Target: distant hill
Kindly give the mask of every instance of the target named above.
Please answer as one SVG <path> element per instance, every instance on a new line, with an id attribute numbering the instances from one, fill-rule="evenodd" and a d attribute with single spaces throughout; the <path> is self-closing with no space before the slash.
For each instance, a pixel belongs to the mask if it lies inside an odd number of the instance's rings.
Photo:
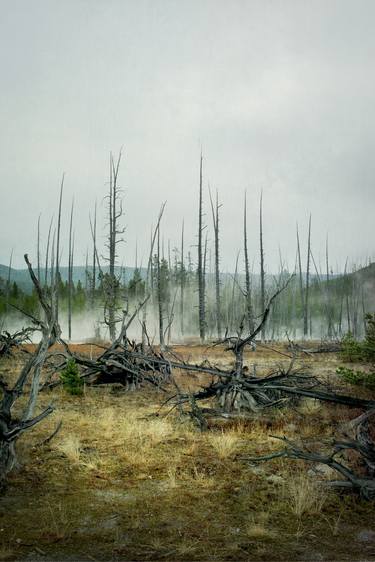
<path id="1" fill-rule="evenodd" d="M 32 284 L 29 273 L 27 269 L 19 269 L 11 268 L 10 273 L 10 278 L 11 282 L 16 282 L 19 287 L 25 292 L 31 292 L 32 288 Z M 83 266 L 73 266 L 73 281 L 76 285 L 80 280 L 83 286 L 86 281 L 86 268 Z M 115 269 L 117 275 L 123 275 L 126 281 L 132 278 L 134 273 L 134 267 L 128 267 L 122 268 L 118 266 Z M 0 277 L 7 281 L 9 272 L 9 267 L 0 264 Z M 68 277 L 68 267 L 61 267 L 60 270 L 61 276 L 63 281 L 67 281 Z M 45 269 L 41 267 L 41 279 L 44 280 L 45 274 Z M 142 277 L 146 276 L 146 268 L 141 268 L 141 273 Z M 102 267 L 103 272 L 108 272 L 108 266 Z"/>

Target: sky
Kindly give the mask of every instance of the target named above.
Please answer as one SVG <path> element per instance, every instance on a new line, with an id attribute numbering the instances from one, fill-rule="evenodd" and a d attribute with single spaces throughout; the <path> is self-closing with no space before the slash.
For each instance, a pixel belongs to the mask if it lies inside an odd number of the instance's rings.
<path id="1" fill-rule="evenodd" d="M 125 241 L 119 248 L 119 264 L 134 266 L 136 244 L 139 262 L 146 263 L 151 229 L 163 201 L 167 202 L 161 230 L 165 248 L 179 246 L 182 220 L 185 224 L 185 248 L 196 262 L 198 218 L 199 158 L 203 150 L 204 205 L 209 246 L 214 241 L 207 185 L 220 196 L 221 270 L 233 272 L 238 250 L 242 247 L 243 197 L 247 190 L 249 250 L 255 273 L 259 270 L 259 196 L 263 190 L 264 234 L 266 270 L 277 273 L 280 257 L 293 270 L 296 250 L 296 225 L 298 221 L 305 262 L 308 219 L 312 214 L 312 250 L 317 263 L 323 267 L 327 235 L 332 270 L 342 270 L 346 259 L 358 265 L 374 258 L 373 223 L 375 197 L 375 76 L 373 67 L 375 58 L 375 2 L 371 0 L 77 0 L 0 0 L 0 263 L 7 264 L 13 248 L 13 266 L 22 268 L 25 251 L 35 263 L 37 222 L 40 213 L 42 249 L 44 253 L 49 220 L 56 215 L 61 175 L 65 173 L 62 234 L 63 247 L 62 262 L 67 262 L 68 213 L 73 196 L 75 201 L 75 264 L 84 264 L 90 242 L 89 217 L 97 201 L 101 254 L 105 255 L 106 219 L 105 196 L 108 189 L 109 154 L 124 150 L 119 179 L 123 190 Z"/>

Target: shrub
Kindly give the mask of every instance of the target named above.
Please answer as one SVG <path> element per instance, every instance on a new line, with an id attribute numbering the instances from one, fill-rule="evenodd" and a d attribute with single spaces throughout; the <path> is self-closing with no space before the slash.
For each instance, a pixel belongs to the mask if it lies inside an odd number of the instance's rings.
<path id="1" fill-rule="evenodd" d="M 366 320 L 366 332 L 365 339 L 363 343 L 363 355 L 365 360 L 371 362 L 375 362 L 375 313 L 371 314 L 367 314 L 365 318 Z"/>
<path id="2" fill-rule="evenodd" d="M 351 332 L 348 332 L 342 339 L 342 347 L 341 358 L 345 361 L 351 362 L 362 361 L 363 359 L 363 343 L 356 340 L 353 336 Z"/>
<path id="3" fill-rule="evenodd" d="M 365 317 L 366 326 L 365 329 L 365 336 L 364 341 L 361 342 L 356 340 L 350 332 L 343 337 L 342 342 L 342 351 L 341 356 L 344 361 L 353 362 L 360 361 L 375 362 L 375 313 L 372 314 L 368 313 Z"/>
<path id="4" fill-rule="evenodd" d="M 60 375 L 60 379 L 62 382 L 64 388 L 69 394 L 74 395 L 82 395 L 83 391 L 83 387 L 84 383 L 80 375 L 78 367 L 74 359 L 70 359 L 64 369 Z"/>
<path id="5" fill-rule="evenodd" d="M 370 372 L 366 372 L 358 370 L 355 371 L 351 369 L 344 367 L 338 367 L 335 372 L 338 374 L 347 382 L 354 385 L 360 385 L 371 389 L 375 389 L 375 371 Z"/>

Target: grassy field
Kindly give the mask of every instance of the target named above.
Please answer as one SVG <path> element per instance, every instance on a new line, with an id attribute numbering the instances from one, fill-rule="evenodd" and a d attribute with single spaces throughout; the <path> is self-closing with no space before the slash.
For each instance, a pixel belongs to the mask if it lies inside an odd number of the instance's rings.
<path id="1" fill-rule="evenodd" d="M 214 421 L 208 432 L 200 433 L 188 420 L 179 418 L 175 412 L 159 411 L 165 395 L 146 388 L 130 393 L 107 387 L 86 387 L 83 397 L 71 397 L 59 387 L 40 395 L 40 407 L 54 401 L 55 413 L 19 440 L 19 454 L 22 465 L 12 473 L 0 501 L 0 560 L 286 560 L 375 560 L 375 506 L 350 494 L 341 495 L 320 486 L 309 465 L 301 461 L 277 460 L 261 464 L 248 463 L 244 457 L 267 453 L 281 447 L 271 435 L 293 437 L 330 437 L 345 422 L 360 413 L 340 406 L 323 405 L 306 399 L 293 409 L 269 411 L 250 420 Z M 334 354 L 303 356 L 303 370 L 327 379 L 335 386 L 340 384 L 334 370 L 342 363 Z M 266 373 L 273 365 L 289 361 L 282 354 L 260 349 L 245 356 L 250 369 L 256 362 L 258 374 Z M 218 347 L 207 351 L 199 346 L 179 347 L 174 350 L 194 362 L 208 355 L 212 362 L 227 365 L 232 359 Z M 178 382 L 186 388 L 196 388 L 204 381 L 202 377 L 178 373 Z M 22 355 L 2 363 L 1 371 L 15 373 L 22 359 Z M 39 445 L 53 430 L 60 418 L 64 426 L 49 444 Z M 79 346 L 80 353 L 96 353 L 92 346 Z M 332 475 L 326 470 L 319 478 L 329 479 Z M 286 352 L 280 344 L 275 350 Z M 345 391 L 359 392 L 348 387 Z"/>

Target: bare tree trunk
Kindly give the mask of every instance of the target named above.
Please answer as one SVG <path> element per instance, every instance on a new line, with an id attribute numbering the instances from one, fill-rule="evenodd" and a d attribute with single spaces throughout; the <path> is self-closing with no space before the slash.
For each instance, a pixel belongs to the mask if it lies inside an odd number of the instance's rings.
<path id="1" fill-rule="evenodd" d="M 304 337 L 306 338 L 308 334 L 309 328 L 309 321 L 308 323 L 309 315 L 309 291 L 310 269 L 311 245 L 311 214 L 309 220 L 308 236 L 307 259 L 306 279 L 305 296 L 305 304 L 304 327 Z"/>
<path id="2" fill-rule="evenodd" d="M 55 247 L 56 229 L 54 229 L 52 241 L 51 255 L 50 274 L 50 281 L 51 291 L 52 293 L 56 292 L 55 281 Z M 56 303 L 54 301 L 53 306 L 56 306 Z"/>
<path id="3" fill-rule="evenodd" d="M 199 309 L 199 328 L 200 338 L 202 342 L 205 340 L 206 332 L 205 305 L 205 285 L 203 267 L 203 262 L 204 258 L 203 253 L 202 235 L 203 229 L 203 184 L 202 186 L 203 178 L 202 173 L 203 157 L 201 152 L 200 163 L 199 197 L 199 215 L 198 238 L 198 287 Z"/>
<path id="4" fill-rule="evenodd" d="M 145 306 L 143 307 L 142 330 L 142 351 L 145 352 L 147 341 L 146 325 L 147 315 L 147 309 L 146 305 L 152 291 L 151 279 L 152 277 L 152 267 L 153 251 L 155 243 L 156 237 L 158 233 L 159 226 L 163 215 L 166 203 L 163 203 L 160 210 L 158 218 L 157 225 L 154 231 L 155 232 L 151 232 L 151 237 L 150 250 L 146 278 L 146 288 L 147 298 L 145 302 Z"/>
<path id="5" fill-rule="evenodd" d="M 236 257 L 235 268 L 232 286 L 231 302 L 230 325 L 230 332 L 234 331 L 235 327 L 236 319 L 235 292 L 235 288 L 238 283 L 238 264 L 240 252 L 239 250 Z"/>
<path id="6" fill-rule="evenodd" d="M 92 281 L 91 294 L 92 304 L 94 304 L 95 297 L 96 283 L 96 257 L 97 253 L 96 242 L 97 218 L 97 202 L 95 201 L 94 219 L 93 228 L 93 251 L 92 274 Z"/>
<path id="7" fill-rule="evenodd" d="M 48 349 L 60 335 L 60 330 L 54 315 L 55 307 L 50 307 L 44 298 L 41 287 L 26 254 L 25 259 L 32 281 L 45 315 L 45 321 L 34 319 L 35 323 L 39 325 L 42 331 L 42 338 L 36 350 L 31 356 L 21 371 L 15 385 L 11 388 L 1 380 L 2 394 L 0 401 L 0 482 L 3 482 L 7 474 L 17 463 L 15 444 L 20 435 L 39 422 L 52 412 L 53 408 L 49 406 L 36 417 L 32 417 L 35 408 L 39 390 L 41 369 L 45 360 Z M 30 392 L 25 409 L 15 418 L 12 414 L 12 409 L 16 401 L 24 395 L 25 386 L 27 382 L 31 383 Z"/>
<path id="8" fill-rule="evenodd" d="M 48 275 L 49 257 L 50 239 L 52 223 L 53 222 L 53 218 L 52 216 L 50 223 L 48 232 L 47 243 L 46 253 L 45 264 L 45 268 L 44 285 L 47 286 L 48 282 Z"/>
<path id="9" fill-rule="evenodd" d="M 250 334 L 254 329 L 254 315 L 252 301 L 252 293 L 250 273 L 248 253 L 247 230 L 247 202 L 246 193 L 245 191 L 244 210 L 244 249 L 245 271 L 245 290 L 246 306 L 247 320 Z"/>
<path id="10" fill-rule="evenodd" d="M 216 202 L 214 207 L 213 201 L 211 195 L 211 191 L 209 191 L 212 214 L 214 230 L 215 263 L 215 287 L 216 309 L 216 322 L 217 336 L 219 340 L 222 334 L 221 319 L 221 307 L 220 284 L 220 264 L 219 241 L 219 210 L 220 206 L 218 200 L 218 193 L 216 189 Z"/>
<path id="11" fill-rule="evenodd" d="M 261 288 L 261 314 L 263 314 L 265 310 L 265 275 L 264 260 L 263 237 L 263 228 L 262 205 L 262 201 L 263 195 L 261 192 L 260 205 L 260 263 Z M 261 331 L 261 339 L 263 343 L 265 340 L 265 324 L 264 324 Z"/>
<path id="12" fill-rule="evenodd" d="M 109 231 L 107 245 L 109 256 L 108 260 L 109 264 L 109 274 L 106 285 L 106 310 L 108 314 L 106 321 L 109 328 L 109 332 L 111 341 L 116 340 L 116 309 L 118 294 L 118 289 L 119 281 L 115 275 L 116 253 L 117 245 L 124 240 L 117 237 L 124 233 L 124 228 L 119 228 L 118 221 L 123 214 L 122 203 L 120 196 L 121 189 L 118 185 L 118 178 L 119 170 L 122 154 L 121 149 L 116 164 L 115 164 L 112 153 L 110 155 L 110 187 L 108 197 L 108 207 Z"/>
<path id="13" fill-rule="evenodd" d="M 184 256 L 184 220 L 182 224 L 181 239 L 181 249 L 180 272 L 180 319 L 181 335 L 184 336 L 184 299 L 185 279 Z"/>
<path id="14" fill-rule="evenodd" d="M 62 200 L 65 174 L 64 172 L 63 174 L 60 189 L 59 203 L 58 212 L 57 237 L 56 248 L 56 260 L 55 277 L 55 281 L 57 285 L 56 288 L 56 296 L 55 303 L 56 309 L 55 314 L 56 320 L 58 323 L 59 309 L 59 287 L 60 273 L 59 269 L 60 263 L 60 243 L 61 221 Z"/>
<path id="15" fill-rule="evenodd" d="M 161 277 L 160 262 L 160 226 L 158 226 L 157 239 L 157 297 L 158 305 L 159 327 L 159 339 L 160 349 L 164 350 L 165 346 L 164 339 L 164 329 L 163 306 L 162 283 Z"/>
<path id="16" fill-rule="evenodd" d="M 300 244 L 298 226 L 298 222 L 297 225 L 297 232 L 296 230 L 297 238 L 297 245 L 298 263 L 299 275 L 300 295 L 302 314 L 303 324 L 304 326 L 305 320 L 305 303 L 304 294 L 303 279 L 302 268 L 301 257 Z"/>
<path id="17" fill-rule="evenodd" d="M 39 283 L 40 281 L 40 276 L 41 278 L 40 271 L 40 219 L 41 215 L 39 214 L 38 218 L 37 231 L 37 276 Z"/>
<path id="18" fill-rule="evenodd" d="M 327 322 L 328 328 L 327 330 L 329 339 L 332 339 L 333 331 L 332 312 L 332 308 L 330 290 L 329 281 L 330 283 L 329 265 L 328 242 L 328 235 L 326 241 L 326 296 L 327 318 Z"/>
<path id="19" fill-rule="evenodd" d="M 74 198 L 72 202 L 70 217 L 69 236 L 69 248 L 68 271 L 68 337 L 69 341 L 71 340 L 72 324 L 72 299 L 73 277 L 73 261 L 74 243 L 72 235 L 73 216 L 74 206 Z"/>

